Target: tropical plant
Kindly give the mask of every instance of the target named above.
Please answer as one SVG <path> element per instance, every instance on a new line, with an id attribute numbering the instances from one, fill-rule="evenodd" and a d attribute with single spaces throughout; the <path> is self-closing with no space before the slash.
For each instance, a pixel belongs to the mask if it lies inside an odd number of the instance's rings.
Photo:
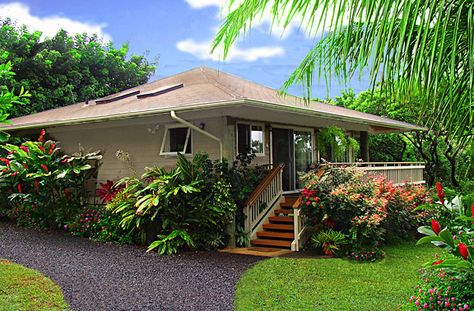
<path id="1" fill-rule="evenodd" d="M 345 235 L 341 232 L 330 229 L 321 231 L 314 235 L 311 239 L 315 246 L 322 247 L 325 255 L 333 256 L 340 251 L 342 246 L 348 244 L 348 241 Z"/>
<path id="2" fill-rule="evenodd" d="M 1 193 L 7 195 L 7 201 L 0 213 L 9 217 L 23 225 L 53 228 L 61 227 L 74 215 L 77 210 L 86 204 L 89 194 L 85 183 L 95 174 L 95 169 L 102 157 L 99 152 L 86 153 L 82 150 L 71 155 L 63 154 L 55 141 L 45 139 L 45 133 L 43 129 L 37 141 L 26 141 L 20 145 L 6 144 L 0 147 L 9 153 L 5 158 L 0 158 L 0 185 Z"/>
<path id="3" fill-rule="evenodd" d="M 350 148 L 353 150 L 356 155 L 359 151 L 360 147 L 358 142 L 352 137 L 347 135 L 344 130 L 335 126 L 331 126 L 326 128 L 322 129 L 318 132 L 318 149 L 323 153 L 320 155 L 328 161 L 341 162 L 347 162 L 348 160 L 343 157 L 346 151 Z"/>
<path id="4" fill-rule="evenodd" d="M 196 154 L 191 162 L 184 155 L 178 154 L 176 167 L 168 171 L 162 168 L 156 168 L 148 169 L 141 179 L 133 178 L 126 178 L 119 181 L 116 185 L 124 185 L 124 189 L 117 194 L 106 207 L 114 213 L 122 217 L 121 225 L 126 229 L 145 232 L 148 226 L 152 226 L 158 230 L 157 239 L 153 236 L 153 242 L 149 246 L 149 251 L 157 249 L 160 254 L 167 254 L 174 253 L 185 246 L 203 249 L 215 248 L 225 244 L 225 230 L 227 225 L 232 222 L 236 206 L 232 197 L 230 183 L 221 172 L 219 163 L 212 163 L 205 154 Z"/>
<path id="5" fill-rule="evenodd" d="M 462 150 L 472 137 L 474 128 L 474 114 L 472 109 L 474 72 L 474 46 L 473 41 L 474 5 L 472 1 L 455 0 L 449 1 L 412 1 L 406 0 L 386 1 L 378 0 L 366 1 L 324 0 L 320 1 L 302 0 L 244 0 L 239 2 L 231 0 L 228 7 L 229 11 L 214 40 L 213 48 L 223 47 L 223 57 L 227 56 L 231 47 L 242 33 L 249 31 L 254 23 L 264 16 L 270 15 L 272 19 L 272 26 L 285 29 L 297 23 L 303 31 L 311 35 L 324 34 L 322 40 L 316 41 L 313 47 L 284 84 L 284 91 L 292 84 L 300 83 L 304 86 L 307 98 L 311 98 L 311 88 L 314 76 L 325 77 L 329 82 L 332 73 L 346 81 L 355 73 L 368 67 L 373 87 L 379 82 L 382 89 L 402 99 L 417 94 L 420 100 L 420 119 L 424 119 L 428 125 L 440 123 L 445 130 L 452 135 L 452 141 Z"/>

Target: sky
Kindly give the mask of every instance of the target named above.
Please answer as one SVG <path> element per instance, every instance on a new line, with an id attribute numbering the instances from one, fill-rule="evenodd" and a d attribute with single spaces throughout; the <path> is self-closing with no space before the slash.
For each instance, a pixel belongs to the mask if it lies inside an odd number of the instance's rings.
<path id="1" fill-rule="evenodd" d="M 50 0 L 31 0 L 9 1 L 0 0 L 0 19 L 8 17 L 20 24 L 26 24 L 30 30 L 41 30 L 44 36 L 53 36 L 61 27 L 71 33 L 96 33 L 106 41 L 111 39 L 117 47 L 125 42 L 129 44 L 130 52 L 141 55 L 146 54 L 149 60 L 158 62 L 156 73 L 151 79 L 154 80 L 200 66 L 212 67 L 273 88 L 279 89 L 319 37 L 303 33 L 295 23 L 284 31 L 269 28 L 269 17 L 265 16 L 253 28 L 233 46 L 228 58 L 224 60 L 215 54 L 210 54 L 210 44 L 220 25 L 225 14 L 225 0 L 103 0 L 99 1 L 87 0 L 76 1 Z M 356 93 L 370 88 L 366 74 L 351 80 L 346 86 L 340 84 L 334 79 L 327 86 L 325 81 L 315 81 L 312 92 L 314 98 L 338 97 L 343 89 L 352 88 Z M 289 92 L 296 95 L 302 95 L 301 87 L 292 87 Z"/>

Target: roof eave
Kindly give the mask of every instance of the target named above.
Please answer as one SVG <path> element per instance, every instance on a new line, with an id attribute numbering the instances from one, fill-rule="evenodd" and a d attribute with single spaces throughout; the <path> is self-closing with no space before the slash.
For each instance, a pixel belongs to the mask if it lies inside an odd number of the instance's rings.
<path id="1" fill-rule="evenodd" d="M 201 109 L 210 109 L 224 107 L 228 105 L 245 104 L 257 105 L 267 109 L 304 114 L 307 115 L 308 113 L 321 118 L 349 122 L 371 126 L 379 126 L 394 130 L 390 132 L 423 131 L 428 129 L 410 124 L 397 125 L 390 123 L 376 121 L 326 112 L 322 112 L 302 107 L 286 105 L 277 105 L 273 103 L 247 98 L 242 99 L 237 99 L 222 101 L 203 103 L 181 107 L 170 107 L 133 112 L 115 114 L 98 117 L 92 117 L 69 120 L 56 121 L 40 123 L 34 123 L 19 125 L 13 125 L 4 127 L 0 127 L 0 130 L 5 132 L 20 130 L 64 126 L 98 122 L 120 120 L 138 117 L 144 117 L 161 114 L 168 113 L 172 110 L 179 111 L 189 111 Z"/>

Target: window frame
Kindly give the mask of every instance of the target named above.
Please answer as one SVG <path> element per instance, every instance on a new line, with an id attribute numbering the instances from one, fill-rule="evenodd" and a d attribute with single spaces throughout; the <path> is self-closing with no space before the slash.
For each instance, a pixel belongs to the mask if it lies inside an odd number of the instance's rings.
<path id="1" fill-rule="evenodd" d="M 236 155 L 239 154 L 238 146 L 239 138 L 239 133 L 238 126 L 241 125 L 245 125 L 249 126 L 250 132 L 250 139 L 249 143 L 251 144 L 251 138 L 252 126 L 257 126 L 262 128 L 262 138 L 263 152 L 259 153 L 254 153 L 256 157 L 265 157 L 265 147 L 266 139 L 265 134 L 266 136 L 265 130 L 265 126 L 263 123 L 255 122 L 245 122 L 237 121 L 235 127 L 236 136 L 235 145 L 236 151 Z"/>
<path id="2" fill-rule="evenodd" d="M 173 125 L 166 125 L 164 129 L 163 139 L 162 142 L 160 151 L 160 155 L 171 156 L 177 156 L 179 152 L 180 153 L 184 155 L 192 155 L 193 153 L 193 136 L 192 132 L 193 132 L 191 128 L 183 125 L 181 124 L 175 124 Z M 169 152 L 165 151 L 166 143 L 169 138 L 169 130 L 171 129 L 175 129 L 177 128 L 185 128 L 188 130 L 187 132 L 185 144 L 183 149 L 183 153 L 178 151 L 174 152 L 169 151 Z M 189 143 L 190 145 L 190 153 L 186 153 L 186 150 L 188 146 Z"/>

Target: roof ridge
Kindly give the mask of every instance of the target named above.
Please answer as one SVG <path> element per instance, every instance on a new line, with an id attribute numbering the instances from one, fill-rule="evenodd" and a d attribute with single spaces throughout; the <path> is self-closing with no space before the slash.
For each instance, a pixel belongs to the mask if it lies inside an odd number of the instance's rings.
<path id="1" fill-rule="evenodd" d="M 220 89 L 224 92 L 231 96 L 235 99 L 241 99 L 245 97 L 234 92 L 220 82 L 216 79 L 212 77 L 211 77 L 206 73 L 206 69 L 210 69 L 216 71 L 218 76 L 220 73 L 226 74 L 228 74 L 224 72 L 217 69 L 212 68 L 208 67 L 200 67 L 201 72 L 206 78 L 210 83 L 212 78 L 213 84 L 213 85 Z"/>

